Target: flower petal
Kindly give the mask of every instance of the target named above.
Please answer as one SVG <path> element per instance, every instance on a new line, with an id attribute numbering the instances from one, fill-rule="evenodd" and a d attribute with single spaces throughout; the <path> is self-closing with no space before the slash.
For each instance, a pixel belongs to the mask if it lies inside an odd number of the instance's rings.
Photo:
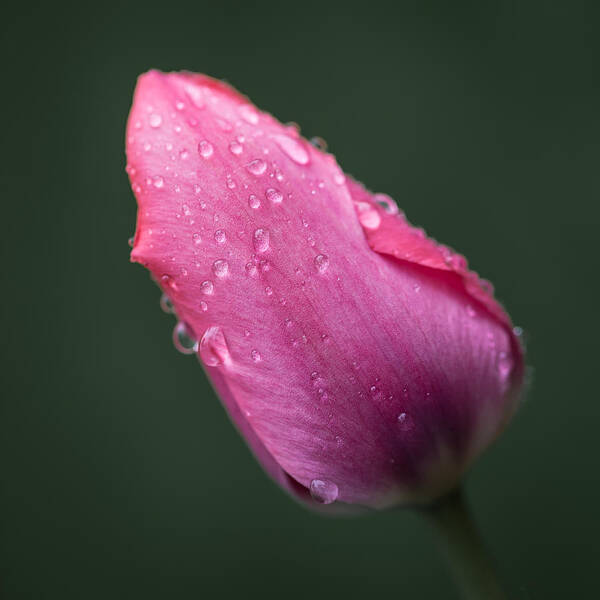
<path id="1" fill-rule="evenodd" d="M 479 451 L 491 442 L 514 409 L 511 392 L 517 385 L 522 363 L 503 312 L 471 290 L 470 276 L 454 269 L 424 241 L 417 240 L 412 229 L 388 221 L 383 211 L 365 215 L 376 203 L 341 172 L 334 158 L 309 145 L 292 126 L 284 126 L 226 85 L 203 76 L 150 72 L 139 79 L 127 131 L 128 172 L 138 203 L 138 219 L 132 258 L 148 267 L 190 331 L 199 339 L 199 356 L 232 417 L 271 475 L 289 490 L 285 473 L 321 502 L 339 501 L 376 507 L 429 500 L 450 487 Z"/>

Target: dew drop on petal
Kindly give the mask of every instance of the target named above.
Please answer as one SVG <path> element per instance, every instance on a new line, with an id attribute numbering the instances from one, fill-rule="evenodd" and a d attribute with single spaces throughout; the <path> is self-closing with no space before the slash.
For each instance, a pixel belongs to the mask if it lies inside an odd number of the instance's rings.
<path id="1" fill-rule="evenodd" d="M 161 126 L 162 122 L 162 118 L 159 114 L 154 113 L 150 115 L 149 119 L 149 123 L 152 128 L 157 128 Z"/>
<path id="2" fill-rule="evenodd" d="M 159 176 L 156 176 L 153 181 L 153 184 L 155 188 L 159 189 L 164 187 L 164 181 L 163 177 Z"/>
<path id="3" fill-rule="evenodd" d="M 385 194 L 378 193 L 373 195 L 373 200 L 378 204 L 389 214 L 395 215 L 399 213 L 398 207 L 395 201 L 389 196 Z"/>
<path id="4" fill-rule="evenodd" d="M 358 215 L 359 221 L 364 228 L 372 230 L 376 229 L 380 226 L 381 222 L 381 218 L 378 212 L 372 206 L 367 203 L 363 202 L 357 202 L 356 205 L 358 209 L 359 213 Z"/>
<path id="5" fill-rule="evenodd" d="M 240 116 L 247 122 L 253 125 L 258 125 L 259 117 L 255 109 L 250 105 L 241 105 L 238 109 Z"/>
<path id="6" fill-rule="evenodd" d="M 212 144 L 206 140 L 201 140 L 198 145 L 198 151 L 201 156 L 206 159 L 210 158 L 213 154 L 214 150 Z"/>
<path id="7" fill-rule="evenodd" d="M 338 487 L 335 483 L 325 480 L 313 479 L 310 484 L 310 489 L 309 489 L 311 497 L 317 502 L 323 504 L 331 504 L 338 498 L 339 492 Z"/>
<path id="8" fill-rule="evenodd" d="M 202 312 L 206 312 L 208 309 L 208 304 L 204 301 L 200 301 L 199 305 L 200 309 Z"/>
<path id="9" fill-rule="evenodd" d="M 173 331 L 173 342 L 176 349 L 183 354 L 191 354 L 197 351 L 198 343 L 188 326 L 183 322 L 178 322 Z"/>
<path id="10" fill-rule="evenodd" d="M 251 352 L 251 359 L 255 362 L 259 362 L 263 359 L 262 358 L 258 350 L 254 349 Z"/>
<path id="11" fill-rule="evenodd" d="M 214 291 L 214 287 L 213 282 L 209 280 L 206 280 L 201 283 L 201 292 L 206 295 L 212 295 Z"/>
<path id="12" fill-rule="evenodd" d="M 163 311 L 168 314 L 173 314 L 174 312 L 174 308 L 170 298 L 166 294 L 162 293 L 160 300 L 160 306 Z"/>
<path id="13" fill-rule="evenodd" d="M 223 278 L 227 276 L 229 271 L 229 265 L 226 259 L 218 259 L 213 262 L 212 268 L 215 275 L 220 278 Z"/>
<path id="14" fill-rule="evenodd" d="M 248 262 L 245 266 L 246 273 L 250 276 L 255 278 L 258 274 L 258 269 L 255 263 L 253 262 Z"/>
<path id="15" fill-rule="evenodd" d="M 279 204 L 283 201 L 283 197 L 282 193 L 278 190 L 274 188 L 270 188 L 266 190 L 265 195 L 267 199 L 268 200 L 275 204 Z"/>
<path id="16" fill-rule="evenodd" d="M 248 204 L 250 208 L 255 209 L 259 208 L 260 206 L 260 202 L 259 198 L 255 195 L 251 194 L 248 199 Z"/>
<path id="17" fill-rule="evenodd" d="M 256 229 L 253 235 L 253 242 L 254 248 L 257 252 L 262 253 L 268 250 L 270 242 L 270 236 L 269 231 L 265 229 L 260 228 Z"/>
<path id="18" fill-rule="evenodd" d="M 505 352 L 500 352 L 498 356 L 498 361 L 497 366 L 499 375 L 503 380 L 507 379 L 512 371 L 513 367 L 513 362 L 510 356 Z"/>
<path id="19" fill-rule="evenodd" d="M 280 134 L 271 136 L 283 152 L 293 161 L 301 165 L 306 165 L 309 161 L 309 154 L 300 141 L 286 135 Z"/>
<path id="20" fill-rule="evenodd" d="M 222 244 L 226 242 L 226 233 L 223 229 L 219 229 L 215 231 L 214 236 L 216 242 L 220 244 Z"/>
<path id="21" fill-rule="evenodd" d="M 241 154 L 243 151 L 243 147 L 240 143 L 236 142 L 231 142 L 229 145 L 229 149 L 231 153 L 237 156 Z"/>
<path id="22" fill-rule="evenodd" d="M 260 159 L 255 159 L 246 165 L 246 169 L 252 174 L 256 176 L 259 176 L 264 174 L 267 168 L 267 164 L 264 160 Z"/>
<path id="23" fill-rule="evenodd" d="M 315 267 L 319 273 L 324 273 L 328 269 L 329 263 L 329 259 L 325 254 L 320 254 L 315 257 L 314 261 Z"/>
<path id="24" fill-rule="evenodd" d="M 204 102 L 202 90 L 199 88 L 191 85 L 185 86 L 185 91 L 188 96 L 192 102 L 197 108 L 202 109 L 204 106 Z"/>
<path id="25" fill-rule="evenodd" d="M 327 143 L 323 138 L 316 136 L 314 136 L 309 140 L 312 145 L 318 149 L 324 152 L 328 151 L 327 150 Z"/>
<path id="26" fill-rule="evenodd" d="M 205 332 L 199 344 L 198 354 L 204 364 L 211 367 L 226 364 L 231 362 L 231 355 L 224 335 L 220 326 L 211 326 Z"/>

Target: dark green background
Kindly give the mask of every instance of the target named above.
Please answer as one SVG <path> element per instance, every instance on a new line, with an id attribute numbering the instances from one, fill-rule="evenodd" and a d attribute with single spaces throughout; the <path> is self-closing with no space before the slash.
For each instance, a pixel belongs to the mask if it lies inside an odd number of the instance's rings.
<path id="1" fill-rule="evenodd" d="M 529 361 L 535 368 L 532 390 L 509 431 L 476 465 L 467 481 L 467 491 L 512 595 L 521 600 L 596 596 L 600 498 L 597 298 L 600 159 L 599 14 L 594 2 L 421 2 L 379 7 L 371 1 L 351 5 L 260 3 L 147 2 L 104 5 L 22 3 L 2 10 L 1 174 L 2 314 L 2 399 L 0 407 L 0 589 L 6 599 L 200 598 L 232 593 L 241 598 L 330 598 L 334 597 L 457 598 L 425 523 L 408 511 L 374 514 L 355 520 L 329 520 L 310 514 L 289 500 L 264 475 L 229 422 L 195 360 L 178 354 L 169 340 L 173 321 L 158 309 L 158 291 L 142 268 L 128 262 L 127 238 L 134 232 L 135 203 L 124 172 L 124 127 L 137 74 L 151 68 L 196 70 L 226 79 L 282 120 L 299 122 L 306 136 L 324 136 L 343 167 L 375 190 L 392 194 L 414 223 L 467 254 L 473 267 L 496 284 L 498 295 L 529 336 Z"/>

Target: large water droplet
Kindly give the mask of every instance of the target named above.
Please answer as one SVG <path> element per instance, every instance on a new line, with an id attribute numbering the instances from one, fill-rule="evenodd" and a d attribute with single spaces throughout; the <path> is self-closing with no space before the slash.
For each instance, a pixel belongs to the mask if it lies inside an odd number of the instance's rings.
<path id="1" fill-rule="evenodd" d="M 211 326 L 205 332 L 199 344 L 198 354 L 205 365 L 213 367 L 229 363 L 231 361 L 231 357 L 227 343 L 221 327 L 217 326 Z"/>
<path id="2" fill-rule="evenodd" d="M 310 484 L 310 496 L 317 502 L 323 504 L 331 504 L 338 498 L 339 492 L 338 487 L 335 483 L 325 480 L 313 479 Z"/>
<path id="3" fill-rule="evenodd" d="M 229 265 L 226 259 L 218 259 L 214 261 L 212 268 L 214 273 L 217 277 L 222 278 L 226 277 L 229 271 Z"/>
<path id="4" fill-rule="evenodd" d="M 364 228 L 372 230 L 377 229 L 381 223 L 381 218 L 377 210 L 368 203 L 364 202 L 355 202 L 358 212 L 359 221 Z"/>
<path id="5" fill-rule="evenodd" d="M 206 140 L 201 140 L 198 145 L 198 151 L 201 156 L 206 159 L 210 158 L 213 154 L 214 150 L 212 144 Z"/>
<path id="6" fill-rule="evenodd" d="M 198 343 L 196 339 L 194 339 L 192 332 L 184 322 L 178 322 L 173 331 L 173 342 L 176 349 L 183 354 L 191 354 L 197 351 L 198 347 Z"/>
<path id="7" fill-rule="evenodd" d="M 315 267 L 319 273 L 324 273 L 328 269 L 329 263 L 329 259 L 325 254 L 320 254 L 315 257 L 314 261 Z"/>
<path id="8" fill-rule="evenodd" d="M 265 229 L 260 228 L 255 230 L 253 237 L 253 244 L 256 251 L 260 253 L 267 251 L 269 247 L 270 240 L 270 236 L 269 231 Z"/>
<path id="9" fill-rule="evenodd" d="M 252 174 L 256 176 L 259 176 L 264 174 L 267 168 L 267 164 L 264 160 L 260 159 L 255 159 L 246 165 L 246 169 Z"/>
<path id="10" fill-rule="evenodd" d="M 298 164 L 304 165 L 309 162 L 309 154 L 300 141 L 286 135 L 280 134 L 271 136 L 284 153 L 292 160 Z"/>
<path id="11" fill-rule="evenodd" d="M 163 177 L 159 176 L 156 176 L 153 180 L 153 186 L 159 189 L 163 187 L 164 187 L 164 181 Z"/>
<path id="12" fill-rule="evenodd" d="M 268 200 L 275 204 L 279 204 L 283 201 L 283 197 L 282 193 L 278 190 L 274 188 L 270 188 L 266 190 L 265 195 Z"/>

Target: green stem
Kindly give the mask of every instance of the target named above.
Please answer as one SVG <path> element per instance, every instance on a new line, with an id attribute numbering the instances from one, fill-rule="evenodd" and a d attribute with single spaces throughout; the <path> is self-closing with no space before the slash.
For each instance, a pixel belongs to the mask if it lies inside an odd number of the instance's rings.
<path id="1" fill-rule="evenodd" d="M 433 505 L 422 511 L 433 527 L 456 582 L 465 600 L 506 600 L 507 596 L 502 591 L 491 560 L 471 515 L 460 488 L 449 494 Z"/>

